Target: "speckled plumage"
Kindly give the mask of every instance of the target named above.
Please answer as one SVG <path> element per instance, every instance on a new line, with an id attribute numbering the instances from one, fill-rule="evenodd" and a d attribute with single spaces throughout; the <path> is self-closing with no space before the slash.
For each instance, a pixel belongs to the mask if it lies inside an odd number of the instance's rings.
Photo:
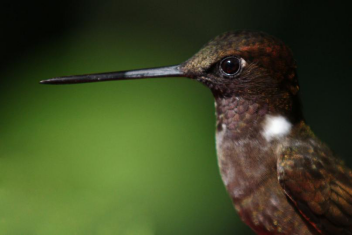
<path id="1" fill-rule="evenodd" d="M 61 77 L 40 81 L 45 84 L 81 83 L 154 77 L 185 76 L 201 82 L 211 89 L 215 99 L 217 120 L 216 131 L 218 162 L 223 181 L 236 209 L 245 223 L 249 225 L 256 233 L 264 234 L 352 234 L 352 172 L 316 137 L 305 123 L 302 114 L 298 94 L 299 88 L 296 71 L 296 65 L 290 50 L 284 43 L 274 37 L 261 32 L 247 31 L 238 31 L 223 34 L 206 44 L 202 49 L 186 62 L 175 66 L 97 74 Z M 222 64 L 226 60 L 227 69 L 223 71 Z"/>
<path id="2" fill-rule="evenodd" d="M 331 234 L 351 234 L 352 230 L 352 208 L 351 171 L 346 168 L 341 160 L 335 158 L 329 148 L 318 140 L 308 127 L 302 122 L 296 128 L 293 133 L 280 147 L 279 151 L 280 155 L 277 161 L 277 169 L 279 182 L 287 195 L 301 212 L 312 224 L 320 233 Z"/>
<path id="3" fill-rule="evenodd" d="M 249 31 L 236 31 L 218 36 L 182 65 L 182 70 L 190 77 L 202 82 L 211 89 L 215 98 L 217 122 L 216 133 L 218 161 L 223 181 L 236 209 L 242 218 L 256 233 L 264 234 L 351 234 L 351 171 L 345 167 L 343 163 L 334 157 L 329 149 L 317 139 L 304 122 L 297 93 L 299 89 L 296 71 L 296 65 L 290 49 L 279 40 L 264 33 Z M 284 117 L 291 123 L 291 129 L 288 135 L 269 141 L 263 136 L 264 122 L 269 115 Z M 219 61 L 228 56 L 235 56 L 245 60 L 246 64 L 240 73 L 231 79 L 222 77 L 218 70 Z"/>

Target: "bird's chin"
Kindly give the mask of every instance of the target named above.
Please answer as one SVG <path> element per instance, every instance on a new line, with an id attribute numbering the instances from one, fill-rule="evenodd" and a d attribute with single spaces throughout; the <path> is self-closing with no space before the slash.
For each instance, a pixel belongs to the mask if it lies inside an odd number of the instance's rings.
<path id="1" fill-rule="evenodd" d="M 218 86 L 211 81 L 211 80 L 203 78 L 196 78 L 196 82 L 197 81 L 203 84 L 207 87 L 212 90 L 216 88 Z"/>
<path id="2" fill-rule="evenodd" d="M 199 77 L 193 78 L 197 81 L 207 86 L 208 88 L 213 89 L 220 86 L 221 85 L 214 82 L 214 81 L 209 78 L 205 77 L 201 76 L 203 77 Z"/>
<path id="3" fill-rule="evenodd" d="M 216 83 L 216 82 L 208 78 L 202 77 L 197 77 L 199 78 L 195 78 L 195 80 L 203 84 L 211 90 L 214 95 L 219 94 L 219 95 L 221 94 L 225 95 L 229 93 L 228 89 L 225 84 L 220 83 Z"/>

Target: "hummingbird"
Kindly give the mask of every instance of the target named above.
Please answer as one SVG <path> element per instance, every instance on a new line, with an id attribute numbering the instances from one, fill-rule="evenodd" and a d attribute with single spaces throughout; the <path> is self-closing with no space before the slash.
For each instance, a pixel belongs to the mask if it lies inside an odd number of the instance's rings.
<path id="1" fill-rule="evenodd" d="M 243 221 L 258 234 L 352 234 L 352 174 L 342 161 L 333 154 L 329 147 L 319 140 L 305 122 L 298 93 L 299 87 L 296 65 L 292 52 L 283 42 L 275 37 L 262 32 L 243 30 L 221 34 L 206 44 L 202 49 L 189 59 L 179 65 L 126 71 L 58 77 L 41 81 L 42 84 L 66 84 L 162 77 L 186 77 L 200 82 L 210 89 L 215 99 L 216 121 L 216 145 L 220 174 L 234 206 Z"/>

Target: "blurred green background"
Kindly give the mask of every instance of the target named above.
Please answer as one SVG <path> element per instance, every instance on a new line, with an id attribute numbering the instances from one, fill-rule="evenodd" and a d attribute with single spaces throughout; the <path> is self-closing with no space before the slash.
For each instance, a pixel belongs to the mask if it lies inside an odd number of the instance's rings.
<path id="1" fill-rule="evenodd" d="M 351 91 L 352 48 L 351 1 L 257 1 L 253 0 L 231 1 L 164 1 L 160 0 L 138 1 L 35 1 L 22 2 L 4 1 L 1 8 L 0 111 L 0 234 L 252 234 L 251 230 L 241 222 L 232 205 L 219 176 L 216 158 L 214 133 L 215 125 L 213 98 L 210 91 L 201 84 L 184 78 L 113 82 L 64 86 L 45 86 L 37 84 L 39 80 L 64 75 L 123 70 L 176 64 L 188 59 L 210 39 L 228 30 L 245 29 L 263 30 L 280 38 L 291 47 L 297 61 L 305 117 L 315 133 L 351 166 L 352 160 Z"/>

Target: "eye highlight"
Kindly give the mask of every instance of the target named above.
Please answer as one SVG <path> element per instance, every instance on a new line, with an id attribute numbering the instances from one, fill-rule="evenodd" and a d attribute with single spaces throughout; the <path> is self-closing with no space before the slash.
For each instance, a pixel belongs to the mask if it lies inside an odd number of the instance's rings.
<path id="1" fill-rule="evenodd" d="M 231 56 L 224 58 L 220 61 L 219 68 L 220 72 L 224 75 L 229 77 L 230 76 L 234 76 L 240 72 L 241 70 L 241 62 L 239 58 L 234 56 Z"/>

